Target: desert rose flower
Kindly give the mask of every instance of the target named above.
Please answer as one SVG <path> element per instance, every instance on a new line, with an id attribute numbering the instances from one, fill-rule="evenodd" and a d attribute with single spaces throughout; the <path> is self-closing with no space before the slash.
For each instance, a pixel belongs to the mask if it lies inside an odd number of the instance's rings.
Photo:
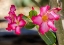
<path id="1" fill-rule="evenodd" d="M 20 28 L 24 27 L 26 23 L 20 16 L 21 15 L 17 16 L 16 15 L 14 22 L 10 24 L 11 28 L 14 30 L 15 30 L 16 35 L 17 34 L 20 34 Z"/>
<path id="2" fill-rule="evenodd" d="M 59 19 L 60 18 L 59 14 L 56 14 L 58 13 L 54 11 L 60 11 L 60 8 L 56 8 L 50 9 L 50 6 L 48 5 L 45 6 L 40 8 L 40 14 L 36 16 L 33 16 L 32 19 L 33 23 L 37 25 L 39 25 L 39 32 L 42 34 L 44 34 L 50 30 L 50 27 L 54 32 L 58 30 L 57 29 L 54 24 L 54 21 Z"/>
<path id="3" fill-rule="evenodd" d="M 6 16 L 5 19 L 8 20 L 8 27 L 5 29 L 9 31 L 14 30 L 17 35 L 21 34 L 20 33 L 20 28 L 24 27 L 26 23 L 22 18 L 23 14 L 19 14 L 17 17 L 15 13 L 16 9 L 14 5 L 11 5 L 10 10 L 8 14 L 10 15 L 8 16 Z"/>

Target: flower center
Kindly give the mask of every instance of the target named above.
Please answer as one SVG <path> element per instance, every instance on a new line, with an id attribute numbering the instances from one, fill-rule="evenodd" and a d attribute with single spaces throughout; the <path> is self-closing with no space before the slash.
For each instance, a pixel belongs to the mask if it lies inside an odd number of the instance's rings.
<path id="1" fill-rule="evenodd" d="M 47 21 L 48 20 L 48 16 L 47 15 L 43 15 L 42 18 L 43 21 Z"/>
<path id="2" fill-rule="evenodd" d="M 16 24 L 19 25 L 19 21 L 17 19 Z"/>

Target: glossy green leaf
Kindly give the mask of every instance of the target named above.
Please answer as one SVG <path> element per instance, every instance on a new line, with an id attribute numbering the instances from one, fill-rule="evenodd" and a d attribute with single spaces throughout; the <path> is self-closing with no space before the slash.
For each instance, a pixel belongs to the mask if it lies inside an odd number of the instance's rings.
<path id="1" fill-rule="evenodd" d="M 42 35 L 39 33 L 39 34 L 43 40 L 44 40 L 47 45 L 52 45 L 56 42 L 56 38 L 54 33 L 51 31 L 47 32 L 46 34 Z"/>
<path id="2" fill-rule="evenodd" d="M 37 14 L 38 13 L 34 10 L 31 10 L 29 13 L 30 18 L 32 18 L 32 16 L 36 16 Z"/>
<path id="3" fill-rule="evenodd" d="M 35 27 L 35 26 L 32 22 L 28 22 L 25 27 L 27 29 L 31 29 Z"/>

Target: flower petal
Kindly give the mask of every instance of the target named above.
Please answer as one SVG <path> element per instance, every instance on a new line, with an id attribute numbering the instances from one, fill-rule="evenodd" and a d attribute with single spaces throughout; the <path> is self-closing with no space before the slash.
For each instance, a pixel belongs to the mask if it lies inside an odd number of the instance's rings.
<path id="1" fill-rule="evenodd" d="M 42 34 L 44 34 L 44 33 L 49 31 L 50 28 L 48 27 L 47 22 L 43 22 L 40 26 L 39 28 L 39 32 Z"/>
<path id="2" fill-rule="evenodd" d="M 18 36 L 20 33 L 20 27 L 17 26 L 15 30 L 15 32 Z"/>
<path id="3" fill-rule="evenodd" d="M 54 24 L 54 20 L 47 20 L 50 21 Z"/>
<path id="4" fill-rule="evenodd" d="M 42 19 L 41 16 L 37 15 L 39 16 L 33 16 L 32 19 L 33 23 L 39 25 L 42 23 Z"/>
<path id="5" fill-rule="evenodd" d="M 60 7 L 56 8 L 53 8 L 51 9 L 58 12 L 62 9 Z"/>
<path id="6" fill-rule="evenodd" d="M 55 20 L 57 20 L 61 17 L 53 11 L 52 11 L 49 13 L 53 16 Z"/>
<path id="7" fill-rule="evenodd" d="M 9 16 L 14 15 L 12 16 L 16 16 L 15 12 L 10 12 L 9 10 L 9 14 L 8 12 Z"/>
<path id="8" fill-rule="evenodd" d="M 19 15 L 18 17 L 17 15 L 17 20 L 20 21 L 22 17 Z"/>
<path id="9" fill-rule="evenodd" d="M 11 28 L 6 28 L 7 31 L 11 31 Z"/>
<path id="10" fill-rule="evenodd" d="M 11 25 L 10 25 L 12 28 L 12 30 L 15 30 L 16 26 L 16 23 L 11 23 Z"/>
<path id="11" fill-rule="evenodd" d="M 10 10 L 10 12 L 12 12 L 16 11 L 15 5 L 11 5 Z"/>
<path id="12" fill-rule="evenodd" d="M 54 20 L 55 19 L 53 15 L 49 14 L 48 13 L 48 17 L 50 20 Z"/>
<path id="13" fill-rule="evenodd" d="M 26 22 L 22 19 L 21 21 L 20 19 L 19 26 L 23 27 L 24 25 L 25 27 Z"/>
<path id="14" fill-rule="evenodd" d="M 46 6 L 40 8 L 40 14 L 43 15 L 50 9 L 50 6 L 46 5 Z"/>
<path id="15" fill-rule="evenodd" d="M 10 10 L 8 14 L 10 15 L 14 15 L 15 16 L 16 15 L 14 11 L 16 11 L 16 9 L 14 5 L 11 5 Z"/>
<path id="16" fill-rule="evenodd" d="M 3 17 L 7 20 L 8 20 L 8 23 L 11 23 L 11 18 L 9 16 L 5 16 L 7 17 Z"/>
<path id="17" fill-rule="evenodd" d="M 13 12 L 17 10 L 16 9 L 14 5 L 11 5 L 10 10 L 8 14 L 10 15 L 8 16 L 14 15 L 12 16 L 16 16 L 15 12 Z"/>
<path id="18" fill-rule="evenodd" d="M 19 15 L 15 17 L 15 22 L 22 20 L 22 14 L 19 14 Z"/>
<path id="19" fill-rule="evenodd" d="M 57 29 L 54 25 L 53 22 L 49 21 L 48 20 L 48 25 L 53 31 L 57 31 Z"/>
<path id="20" fill-rule="evenodd" d="M 11 24 L 8 24 L 8 28 L 7 26 L 6 30 L 11 31 L 12 29 Z"/>

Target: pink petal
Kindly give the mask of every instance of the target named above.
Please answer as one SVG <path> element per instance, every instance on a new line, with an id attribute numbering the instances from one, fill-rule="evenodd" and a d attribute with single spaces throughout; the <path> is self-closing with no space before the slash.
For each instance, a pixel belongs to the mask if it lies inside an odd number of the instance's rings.
<path id="1" fill-rule="evenodd" d="M 22 19 L 21 21 L 20 19 L 19 26 L 23 26 L 21 27 L 25 26 L 26 22 Z"/>
<path id="2" fill-rule="evenodd" d="M 57 29 L 54 25 L 53 22 L 49 21 L 48 20 L 48 25 L 53 31 L 57 31 Z"/>
<path id="3" fill-rule="evenodd" d="M 18 36 L 20 33 L 20 27 L 17 26 L 15 30 L 15 32 Z"/>
<path id="4" fill-rule="evenodd" d="M 40 26 L 39 28 L 39 32 L 42 34 L 44 34 L 44 33 L 49 31 L 49 26 L 48 28 L 47 22 L 43 22 Z"/>
<path id="5" fill-rule="evenodd" d="M 16 22 L 17 18 L 17 16 L 15 16 L 11 15 L 12 23 L 15 22 Z"/>
<path id="6" fill-rule="evenodd" d="M 40 14 L 43 15 L 50 9 L 50 6 L 46 5 L 46 6 L 40 8 Z"/>
<path id="7" fill-rule="evenodd" d="M 19 15 L 14 18 L 15 20 L 15 22 L 20 21 L 22 17 L 20 16 L 22 15 Z"/>
<path id="8" fill-rule="evenodd" d="M 13 17 L 17 17 L 16 16 L 15 12 L 10 12 L 8 13 L 11 18 Z"/>
<path id="9" fill-rule="evenodd" d="M 8 23 L 11 23 L 11 18 L 9 16 L 5 16 L 7 17 L 3 17 L 7 20 L 8 20 Z"/>
<path id="10" fill-rule="evenodd" d="M 7 31 L 11 31 L 11 28 L 6 28 Z"/>
<path id="11" fill-rule="evenodd" d="M 55 18 L 53 19 L 57 20 L 61 17 L 59 15 L 52 11 L 49 13 Z"/>
<path id="12" fill-rule="evenodd" d="M 10 26 L 12 27 L 12 30 L 15 30 L 16 26 L 17 26 L 16 23 L 12 23 Z"/>
<path id="13" fill-rule="evenodd" d="M 11 5 L 10 10 L 12 12 L 14 12 L 16 10 L 15 5 Z"/>
<path id="14" fill-rule="evenodd" d="M 8 14 L 11 16 L 11 15 L 16 16 L 15 12 L 10 12 L 10 10 Z"/>
<path id="15" fill-rule="evenodd" d="M 11 24 L 8 24 L 8 28 L 7 26 L 6 30 L 11 31 L 12 29 Z"/>
<path id="16" fill-rule="evenodd" d="M 54 20 L 47 20 L 50 21 L 54 24 Z"/>
<path id="17" fill-rule="evenodd" d="M 48 15 L 48 19 L 50 20 L 54 20 L 55 19 L 53 15 L 49 14 Z"/>
<path id="18" fill-rule="evenodd" d="M 58 8 L 53 8 L 52 10 L 58 11 L 57 12 L 61 10 L 61 8 L 59 6 Z"/>
<path id="19" fill-rule="evenodd" d="M 8 14 L 11 15 L 17 15 L 15 13 L 16 9 L 14 5 L 11 5 L 10 10 Z"/>
<path id="20" fill-rule="evenodd" d="M 18 21 L 17 16 L 13 19 L 15 19 L 14 22 L 16 23 Z"/>
<path id="21" fill-rule="evenodd" d="M 32 19 L 33 23 L 39 25 L 42 23 L 42 17 L 38 15 L 39 16 L 33 16 Z"/>
<path id="22" fill-rule="evenodd" d="M 17 20 L 20 21 L 22 17 L 19 16 L 21 15 L 17 16 Z"/>

